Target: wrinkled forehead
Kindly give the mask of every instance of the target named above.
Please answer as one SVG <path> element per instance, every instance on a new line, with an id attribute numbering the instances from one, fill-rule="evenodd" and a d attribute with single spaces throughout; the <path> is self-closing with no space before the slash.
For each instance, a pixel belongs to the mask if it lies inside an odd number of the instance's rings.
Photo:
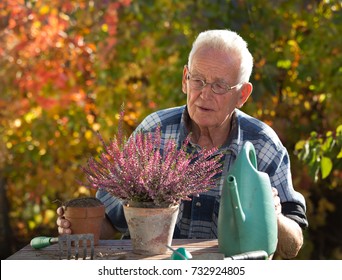
<path id="1" fill-rule="evenodd" d="M 196 63 L 199 61 L 212 61 L 212 63 L 215 63 L 221 65 L 233 65 L 238 66 L 241 62 L 241 55 L 237 52 L 233 50 L 227 50 L 217 49 L 209 47 L 201 47 L 194 52 L 189 66 L 190 70 L 194 63 Z"/>
<path id="2" fill-rule="evenodd" d="M 192 59 L 189 66 L 189 70 L 195 73 L 212 76 L 210 74 L 214 74 L 218 77 L 224 77 L 229 76 L 235 83 L 235 79 L 237 79 L 241 64 L 241 60 L 239 54 L 233 51 L 227 52 L 229 51 L 220 50 L 209 48 L 202 47 L 196 51 L 193 55 Z"/>

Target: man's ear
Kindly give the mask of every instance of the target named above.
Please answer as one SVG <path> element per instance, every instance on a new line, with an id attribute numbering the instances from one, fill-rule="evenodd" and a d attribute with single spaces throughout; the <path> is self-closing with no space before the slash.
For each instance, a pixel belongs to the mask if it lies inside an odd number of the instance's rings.
<path id="1" fill-rule="evenodd" d="M 251 94 L 253 89 L 253 85 L 249 82 L 243 84 L 240 90 L 240 96 L 238 101 L 237 108 L 241 108 L 245 103 L 248 99 Z"/>
<path id="2" fill-rule="evenodd" d="M 187 67 L 185 64 L 183 71 L 182 82 L 182 90 L 184 94 L 187 94 L 187 76 L 188 72 Z"/>

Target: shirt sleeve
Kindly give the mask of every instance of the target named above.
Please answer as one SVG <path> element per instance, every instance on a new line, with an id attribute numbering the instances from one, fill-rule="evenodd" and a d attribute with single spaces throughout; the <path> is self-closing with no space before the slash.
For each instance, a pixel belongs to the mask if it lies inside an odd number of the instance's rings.
<path id="1" fill-rule="evenodd" d="M 298 223 L 300 227 L 304 229 L 308 227 L 308 223 L 306 215 L 304 210 L 299 204 L 290 202 L 284 202 L 286 203 L 282 203 L 282 214 L 287 217 L 293 220 Z"/>
<path id="2" fill-rule="evenodd" d="M 293 186 L 290 165 L 290 161 L 288 153 L 285 147 L 278 142 L 278 145 L 268 142 L 263 145 L 258 152 L 260 168 L 269 175 L 272 187 L 277 188 L 282 206 L 282 214 L 298 223 L 303 228 L 309 227 L 306 215 L 306 204 L 303 195 L 295 190 Z"/>
<path id="3" fill-rule="evenodd" d="M 123 207 L 123 203 L 120 199 L 113 196 L 109 193 L 103 190 L 98 190 L 96 193 L 96 197 L 105 205 L 106 213 L 107 218 L 108 218 L 113 226 L 118 230 L 123 233 L 127 233 L 128 229 L 128 228 L 124 214 Z"/>

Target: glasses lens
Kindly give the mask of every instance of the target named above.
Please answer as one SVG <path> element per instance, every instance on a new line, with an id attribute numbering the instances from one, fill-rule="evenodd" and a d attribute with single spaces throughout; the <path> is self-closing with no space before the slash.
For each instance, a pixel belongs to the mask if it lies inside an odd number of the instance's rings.
<path id="1" fill-rule="evenodd" d="M 203 87 L 205 83 L 202 80 L 198 79 L 190 79 L 190 84 L 193 89 L 197 90 L 201 90 Z"/>
<path id="2" fill-rule="evenodd" d="M 227 92 L 227 85 L 223 83 L 213 83 L 212 85 L 212 89 L 215 93 L 219 94 L 223 94 Z"/>

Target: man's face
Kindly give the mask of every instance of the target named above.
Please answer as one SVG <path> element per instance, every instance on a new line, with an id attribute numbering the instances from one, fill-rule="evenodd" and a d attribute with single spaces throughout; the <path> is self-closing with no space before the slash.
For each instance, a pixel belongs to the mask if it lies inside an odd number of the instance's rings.
<path id="1" fill-rule="evenodd" d="M 238 79 L 239 63 L 239 59 L 235 56 L 230 56 L 221 51 L 202 48 L 195 53 L 192 60 L 192 65 L 184 69 L 182 86 L 183 90 L 187 95 L 187 103 L 189 114 L 192 120 L 198 125 L 200 129 L 209 129 L 216 128 L 228 125 L 231 114 L 235 108 L 241 106 L 240 90 L 237 88 L 232 89 L 221 95 L 216 94 L 211 90 L 211 85 L 206 85 L 202 90 L 194 90 L 187 79 L 187 75 L 191 72 L 191 78 L 197 78 L 209 83 L 216 82 L 224 82 L 230 86 L 234 86 L 240 82 Z"/>

